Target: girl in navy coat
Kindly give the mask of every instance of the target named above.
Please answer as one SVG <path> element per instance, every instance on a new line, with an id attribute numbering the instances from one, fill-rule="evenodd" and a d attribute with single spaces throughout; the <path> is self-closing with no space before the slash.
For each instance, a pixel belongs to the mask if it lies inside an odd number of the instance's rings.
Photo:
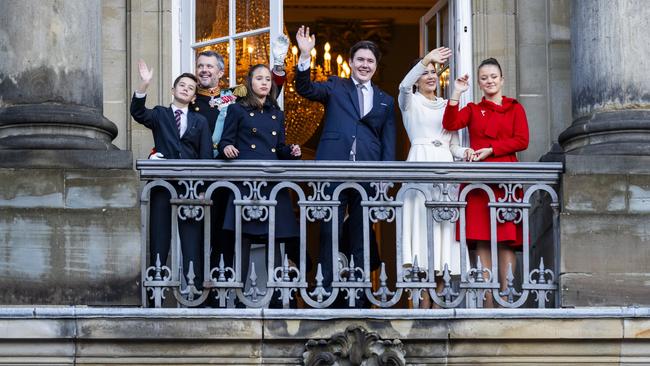
<path id="1" fill-rule="evenodd" d="M 223 133 L 219 145 L 220 154 L 228 159 L 270 160 L 301 159 L 301 150 L 298 145 L 285 145 L 284 114 L 276 102 L 277 88 L 273 82 L 271 73 L 267 65 L 257 64 L 250 69 L 246 79 L 247 95 L 228 107 Z M 292 207 L 292 203 L 287 190 L 281 190 L 276 197 L 277 203 L 275 210 L 275 228 L 276 242 L 283 241 L 299 236 L 299 227 Z M 268 219 L 264 221 L 256 220 L 245 221 L 242 217 L 242 232 L 245 236 L 242 241 L 242 273 L 247 274 L 251 238 L 268 236 Z M 231 193 L 224 222 L 224 230 L 235 230 L 235 212 L 234 197 Z M 243 198 L 250 194 L 250 187 L 239 184 Z M 260 191 L 268 199 L 273 185 L 269 184 Z"/>

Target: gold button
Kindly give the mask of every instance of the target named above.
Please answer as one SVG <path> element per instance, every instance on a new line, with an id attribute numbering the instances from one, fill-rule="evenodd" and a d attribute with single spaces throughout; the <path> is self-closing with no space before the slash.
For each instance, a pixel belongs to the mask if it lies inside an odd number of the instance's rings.
<path id="1" fill-rule="evenodd" d="M 255 143 L 254 145 L 253 143 L 251 146 L 252 149 L 255 149 L 256 147 Z"/>
<path id="2" fill-rule="evenodd" d="M 277 133 L 276 131 L 272 131 L 272 135 L 274 136 L 278 134 Z"/>
<path id="3" fill-rule="evenodd" d="M 272 119 L 274 119 L 275 121 L 276 117 L 275 115 L 274 115 L 272 115 Z"/>
<path id="4" fill-rule="evenodd" d="M 276 151 L 276 149 L 275 148 L 271 148 L 271 150 L 274 154 Z"/>
<path id="5" fill-rule="evenodd" d="M 217 149 L 218 148 L 218 144 L 213 144 L 213 149 Z"/>
<path id="6" fill-rule="evenodd" d="M 252 128 L 252 132 L 255 133 L 257 132 L 257 128 Z"/>
<path id="7" fill-rule="evenodd" d="M 251 111 L 249 115 L 252 117 L 254 116 L 254 113 L 252 112 Z"/>

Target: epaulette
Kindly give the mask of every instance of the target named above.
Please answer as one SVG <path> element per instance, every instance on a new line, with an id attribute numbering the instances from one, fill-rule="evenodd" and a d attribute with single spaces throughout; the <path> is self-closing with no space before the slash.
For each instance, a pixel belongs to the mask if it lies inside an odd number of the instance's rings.
<path id="1" fill-rule="evenodd" d="M 230 89 L 234 95 L 235 95 L 238 97 L 245 97 L 247 93 L 247 89 L 245 85 L 241 84 L 240 84 L 230 88 Z"/>

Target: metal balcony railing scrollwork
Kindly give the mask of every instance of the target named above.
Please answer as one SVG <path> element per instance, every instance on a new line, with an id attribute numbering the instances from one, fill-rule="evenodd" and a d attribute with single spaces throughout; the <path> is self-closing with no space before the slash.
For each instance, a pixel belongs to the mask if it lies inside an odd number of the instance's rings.
<path id="1" fill-rule="evenodd" d="M 203 305 L 211 295 L 218 307 L 242 306 L 255 308 L 268 307 L 274 298 L 288 309 L 298 296 L 304 307 L 323 308 L 338 306 L 355 307 L 362 299 L 379 308 L 403 306 L 408 298 L 417 308 L 425 292 L 440 308 L 483 307 L 486 293 L 491 293 L 496 305 L 505 308 L 557 306 L 559 257 L 559 212 L 558 189 L 562 163 L 439 163 L 292 161 L 249 161 L 141 160 L 136 163 L 144 185 L 141 196 L 142 240 L 142 305 L 160 307 L 172 300 L 166 294 L 172 293 L 177 305 L 191 307 Z M 452 276 L 447 264 L 440 273 L 434 270 L 434 255 L 429 255 L 425 263 L 418 263 L 418 258 L 412 258 L 412 267 L 402 267 L 402 220 L 404 196 L 408 190 L 417 190 L 425 199 L 428 233 L 435 223 L 447 222 L 460 225 L 460 276 Z M 340 196 L 344 190 L 355 190 L 362 196 L 364 257 L 350 257 L 348 263 L 339 262 L 339 238 L 334 234 L 332 241 L 332 271 L 325 271 L 316 253 L 307 253 L 308 227 L 318 223 L 336 228 L 343 219 L 337 210 Z M 213 268 L 210 264 L 210 219 L 213 193 L 218 189 L 227 189 L 233 193 L 235 209 L 234 258 L 232 265 L 222 257 Z M 467 261 L 468 249 L 465 230 L 467 195 L 474 190 L 483 190 L 489 199 L 491 235 L 491 267 L 485 268 L 480 258 Z M 171 204 L 171 239 L 169 266 L 158 259 L 149 264 L 149 198 L 153 188 L 168 190 Z M 296 217 L 300 228 L 298 257 L 292 263 L 286 255 L 276 261 L 275 214 L 276 198 L 283 189 L 294 193 Z M 497 224 L 509 221 L 521 225 L 524 233 L 520 261 L 515 271 L 509 268 L 506 284 L 499 284 L 496 229 Z M 241 273 L 242 221 L 259 220 L 268 224 L 266 263 L 251 262 L 249 277 Z M 192 245 L 202 245 L 205 256 L 202 269 L 190 263 L 189 268 L 182 270 L 182 252 L 177 233 L 179 220 L 203 221 L 203 241 Z M 384 256 L 375 279 L 371 276 L 370 235 L 371 226 L 377 223 L 395 230 L 395 241 L 381 240 L 382 248 L 395 247 L 395 258 Z M 428 253 L 433 253 L 434 235 L 427 235 Z M 306 273 L 309 254 L 315 266 L 311 274 Z M 195 282 L 197 271 L 201 271 L 203 280 L 201 287 Z M 261 270 L 265 272 L 266 283 L 260 281 Z M 322 275 L 327 272 L 334 278 L 326 279 Z"/>

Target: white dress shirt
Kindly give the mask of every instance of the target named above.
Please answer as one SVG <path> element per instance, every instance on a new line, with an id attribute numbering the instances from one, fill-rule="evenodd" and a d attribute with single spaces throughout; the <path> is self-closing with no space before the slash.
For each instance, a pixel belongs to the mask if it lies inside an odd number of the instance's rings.
<path id="1" fill-rule="evenodd" d="M 356 79 L 352 77 L 352 81 L 357 89 L 359 84 L 363 84 L 365 86 L 361 89 L 364 97 L 364 105 L 360 106 L 363 117 L 372 110 L 373 106 L 373 102 L 374 92 L 370 81 L 363 83 L 359 83 Z"/>
<path id="2" fill-rule="evenodd" d="M 188 109 L 187 107 L 183 108 L 179 108 L 172 104 L 171 107 L 174 115 L 175 117 L 176 110 L 181 110 L 182 112 L 180 120 L 180 127 L 179 136 L 183 136 L 187 129 L 187 115 Z"/>

